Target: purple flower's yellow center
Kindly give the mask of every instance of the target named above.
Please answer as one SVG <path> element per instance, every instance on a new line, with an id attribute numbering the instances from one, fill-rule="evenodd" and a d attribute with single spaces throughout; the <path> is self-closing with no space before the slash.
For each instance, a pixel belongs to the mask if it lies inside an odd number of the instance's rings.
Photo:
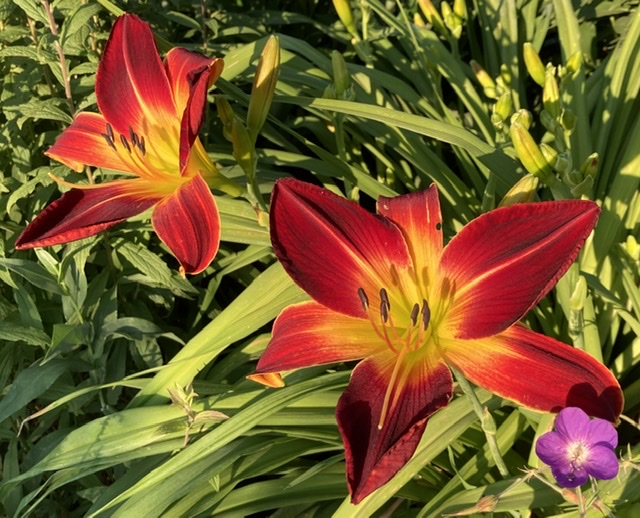
<path id="1" fill-rule="evenodd" d="M 378 429 L 382 429 L 389 411 L 396 406 L 402 391 L 398 389 L 406 384 L 410 370 L 406 363 L 407 356 L 418 351 L 429 342 L 433 325 L 430 328 L 431 311 L 427 300 L 423 298 L 421 302 L 415 302 L 409 311 L 403 308 L 396 312 L 395 321 L 387 292 L 385 288 L 380 289 L 380 308 L 370 308 L 369 299 L 363 288 L 359 288 L 357 293 L 365 312 L 374 332 L 396 357 L 393 370 L 386 391 L 378 425 Z"/>

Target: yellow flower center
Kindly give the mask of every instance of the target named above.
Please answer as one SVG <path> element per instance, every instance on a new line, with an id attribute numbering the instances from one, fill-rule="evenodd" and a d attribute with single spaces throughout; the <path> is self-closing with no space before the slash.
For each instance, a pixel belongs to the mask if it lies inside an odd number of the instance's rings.
<path id="1" fill-rule="evenodd" d="M 431 310 L 426 299 L 414 303 L 409 313 L 404 308 L 395 314 L 400 317 L 396 322 L 393 317 L 391 305 L 385 288 L 379 289 L 380 305 L 378 313 L 370 306 L 368 297 L 363 288 L 358 288 L 358 296 L 375 333 L 396 357 L 394 367 L 386 391 L 377 428 L 382 429 L 390 409 L 394 408 L 400 398 L 401 392 L 398 388 L 403 386 L 407 380 L 411 369 L 407 368 L 406 356 L 415 353 L 428 344 L 432 337 L 433 325 L 430 326 L 431 316 Z"/>

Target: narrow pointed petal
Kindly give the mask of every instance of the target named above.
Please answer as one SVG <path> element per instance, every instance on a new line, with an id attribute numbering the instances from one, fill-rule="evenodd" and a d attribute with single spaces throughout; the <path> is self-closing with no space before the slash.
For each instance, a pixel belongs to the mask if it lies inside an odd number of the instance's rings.
<path id="1" fill-rule="evenodd" d="M 118 153 L 109 144 L 109 138 L 106 127 L 106 121 L 102 115 L 93 113 L 84 112 L 77 115 L 71 125 L 59 136 L 54 144 L 45 154 L 51 158 L 64 164 L 76 171 L 81 172 L 86 165 L 124 172 L 128 171 L 129 167 L 121 160 Z"/>
<path id="2" fill-rule="evenodd" d="M 164 198 L 154 209 L 152 216 L 152 224 L 159 237 L 168 247 L 181 264 L 180 270 L 184 273 L 196 274 L 207 268 L 214 258 L 218 250 L 220 239 L 220 223 L 218 210 L 213 195 L 203 178 L 198 174 L 188 181 L 179 186 L 174 193 Z"/>
<path id="3" fill-rule="evenodd" d="M 445 361 L 459 370 L 470 381 L 500 396 L 514 401 L 526 407 L 547 412 L 557 412 L 566 407 L 579 407 L 588 414 L 615 422 L 623 409 L 623 396 L 618 382 L 608 369 L 584 351 L 572 347 L 517 325 L 496 336 L 477 340 L 461 341 L 456 340 L 444 341 L 440 344 Z"/>
<path id="4" fill-rule="evenodd" d="M 596 222 L 600 209 L 592 201 L 563 201 L 514 205 L 489 212 L 472 221 L 455 236 L 444 250 L 441 263 L 441 272 L 444 278 L 443 297 L 448 293 L 453 297 L 445 326 L 452 335 L 463 339 L 481 338 L 499 333 L 524 316 L 555 284 L 571 265 Z"/>
<path id="5" fill-rule="evenodd" d="M 188 161 L 190 151 L 202 124 L 207 100 L 207 91 L 220 75 L 223 68 L 223 60 L 210 58 L 183 48 L 174 48 L 167 54 L 164 64 L 171 86 L 177 112 L 182 119 L 180 137 L 180 169 L 183 173 Z"/>
<path id="6" fill-rule="evenodd" d="M 354 369 L 349 385 L 339 401 L 337 409 L 338 425 L 344 442 L 347 466 L 347 475 L 352 501 L 355 504 L 390 480 L 412 456 L 421 438 L 429 418 L 435 411 L 447 405 L 451 398 L 453 385 L 450 371 L 441 361 L 422 361 L 402 367 L 410 369 L 407 382 L 399 388 L 397 404 L 390 409 L 382 429 L 378 429 L 384 399 L 394 366 L 396 356 L 388 353 L 364 360 Z"/>
<path id="7" fill-rule="evenodd" d="M 102 185 L 86 186 L 71 189 L 43 210 L 25 229 L 16 241 L 16 249 L 22 249 L 66 243 L 95 235 L 104 230 L 135 215 L 140 214 L 158 202 L 164 196 L 152 190 L 147 183 L 137 179 L 108 182 Z"/>
<path id="8" fill-rule="evenodd" d="M 155 45 L 153 35 L 149 25 L 133 14 L 126 14 L 116 19 L 97 71 L 96 88 L 97 101 L 100 111 L 111 124 L 116 132 L 126 137 L 129 133 L 129 127 L 149 141 L 168 138 L 162 132 L 170 132 L 175 129 L 175 134 L 168 137 L 177 141 L 179 116 L 176 111 L 170 85 Z"/>
<path id="9" fill-rule="evenodd" d="M 391 287 L 397 284 L 398 271 L 410 267 L 411 261 L 405 242 L 399 229 L 386 219 L 369 213 L 358 205 L 317 186 L 291 179 L 277 181 L 272 194 L 271 205 L 271 238 L 276 255 L 295 282 L 318 302 L 331 309 L 352 316 L 361 317 L 366 315 L 357 291 L 363 287 L 373 306 L 377 300 L 379 289 L 385 287 L 392 293 Z"/>
<path id="10" fill-rule="evenodd" d="M 443 248 L 442 220 L 438 195 L 436 184 L 432 184 L 427 190 L 406 195 L 390 198 L 381 196 L 378 201 L 378 212 L 393 221 L 401 230 L 410 252 L 416 272 L 418 284 L 422 286 L 433 286 Z"/>
<path id="11" fill-rule="evenodd" d="M 360 319 L 338 313 L 315 302 L 311 301 L 289 306 L 282 311 L 274 323 L 271 340 L 259 361 L 256 370 L 258 374 L 291 370 L 299 368 L 361 359 L 387 348 L 374 333 L 368 320 Z"/>

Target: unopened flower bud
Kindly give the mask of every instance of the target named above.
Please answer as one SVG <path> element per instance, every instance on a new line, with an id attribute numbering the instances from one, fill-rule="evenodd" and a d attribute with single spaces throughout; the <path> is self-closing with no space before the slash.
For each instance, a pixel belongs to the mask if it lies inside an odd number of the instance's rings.
<path id="1" fill-rule="evenodd" d="M 501 77 L 505 87 L 507 89 L 509 88 L 512 82 L 512 74 L 510 69 L 509 66 L 503 63 L 500 67 L 500 77 Z"/>
<path id="2" fill-rule="evenodd" d="M 540 143 L 539 147 L 545 159 L 551 168 L 555 168 L 556 161 L 558 160 L 558 153 L 556 149 L 545 143 Z"/>
<path id="3" fill-rule="evenodd" d="M 584 307 L 584 303 L 587 297 L 587 284 L 586 280 L 584 276 L 580 275 L 571 295 L 569 301 L 569 307 L 571 311 L 582 311 Z"/>
<path id="4" fill-rule="evenodd" d="M 224 96 L 220 95 L 215 95 L 215 102 L 218 115 L 223 125 L 223 136 L 230 142 L 232 141 L 231 130 L 232 121 L 235 119 L 235 115 L 231 106 Z"/>
<path id="5" fill-rule="evenodd" d="M 442 17 L 446 26 L 454 37 L 454 38 L 459 39 L 462 33 L 462 21 L 460 17 L 454 12 L 448 2 L 442 0 L 441 7 Z"/>
<path id="6" fill-rule="evenodd" d="M 599 156 L 596 151 L 588 156 L 586 160 L 582 163 L 580 167 L 580 171 L 584 177 L 590 176 L 594 178 L 597 174 L 599 167 Z"/>
<path id="7" fill-rule="evenodd" d="M 477 502 L 476 506 L 477 512 L 482 513 L 492 513 L 496 508 L 499 500 L 497 496 L 493 495 L 488 495 L 483 497 Z"/>
<path id="8" fill-rule="evenodd" d="M 352 37 L 358 40 L 360 39 L 358 33 L 356 25 L 354 20 L 352 11 L 349 0 L 333 0 L 334 7 L 337 13 L 339 18 L 345 27 Z"/>
<path id="9" fill-rule="evenodd" d="M 560 99 L 558 83 L 555 77 L 555 71 L 553 67 L 550 67 L 546 70 L 542 97 L 544 109 L 554 118 L 558 118 L 560 115 Z"/>
<path id="10" fill-rule="evenodd" d="M 542 109 L 540 113 L 540 117 L 539 118 L 541 123 L 546 130 L 553 134 L 558 130 L 559 124 L 555 118 L 544 109 Z"/>
<path id="11" fill-rule="evenodd" d="M 413 18 L 413 23 L 417 26 L 421 28 L 425 27 L 426 25 L 420 13 L 416 12 L 415 11 Z"/>
<path id="12" fill-rule="evenodd" d="M 583 178 L 580 182 L 570 189 L 572 194 L 575 198 L 579 198 L 583 196 L 587 195 L 592 192 L 594 182 L 592 176 L 588 176 Z"/>
<path id="13" fill-rule="evenodd" d="M 334 50 L 331 55 L 333 76 L 335 91 L 337 98 L 340 99 L 344 98 L 346 91 L 350 88 L 351 82 L 351 77 L 344 58 L 340 52 Z"/>
<path id="14" fill-rule="evenodd" d="M 573 77 L 578 73 L 582 65 L 583 61 L 582 51 L 576 51 L 571 55 L 567 61 L 566 66 L 566 70 L 567 74 Z"/>
<path id="15" fill-rule="evenodd" d="M 510 92 L 504 92 L 499 98 L 493 108 L 493 113 L 497 115 L 503 121 L 508 119 L 512 112 L 513 104 L 512 97 Z"/>
<path id="16" fill-rule="evenodd" d="M 448 32 L 446 28 L 443 20 L 438 11 L 433 4 L 431 0 L 418 0 L 418 3 L 421 10 L 426 19 L 432 26 L 434 30 L 442 35 L 446 35 Z"/>
<path id="17" fill-rule="evenodd" d="M 552 171 L 539 148 L 526 128 L 523 124 L 512 118 L 512 123 L 510 129 L 510 135 L 517 155 L 520 160 L 527 171 L 543 180 L 548 185 L 552 185 L 557 181 Z"/>
<path id="18" fill-rule="evenodd" d="M 525 42 L 523 48 L 523 54 L 526 68 L 532 79 L 540 86 L 544 86 L 545 80 L 545 68 L 540 58 L 538 53 L 530 42 Z"/>
<path id="19" fill-rule="evenodd" d="M 467 19 L 467 15 L 466 0 L 454 0 L 453 7 L 453 11 L 457 16 L 460 20 L 465 20 Z"/>
<path id="20" fill-rule="evenodd" d="M 266 119 L 272 102 L 279 74 L 280 62 L 280 52 L 279 41 L 276 36 L 271 36 L 268 40 L 261 54 L 259 62 L 257 66 L 251 93 L 247 115 L 247 129 L 252 140 L 255 143 L 256 138 Z"/>
<path id="21" fill-rule="evenodd" d="M 539 181 L 538 177 L 531 174 L 526 174 L 511 187 L 498 206 L 501 207 L 511 206 L 517 203 L 530 203 L 534 201 L 536 196 Z"/>
<path id="22" fill-rule="evenodd" d="M 256 374 L 248 375 L 246 378 L 271 388 L 280 388 L 286 386 L 280 374 L 278 373 L 267 373 L 265 374 Z"/>
<path id="23" fill-rule="evenodd" d="M 254 180 L 257 160 L 254 143 L 252 140 L 246 127 L 238 117 L 234 117 L 231 126 L 231 140 L 233 147 L 233 155 L 250 182 Z"/>
<path id="24" fill-rule="evenodd" d="M 525 109 L 520 109 L 512 115 L 510 120 L 511 124 L 518 123 L 524 126 L 528 130 L 531 126 L 533 119 L 531 112 Z"/>
<path id="25" fill-rule="evenodd" d="M 471 60 L 470 65 L 475 76 L 477 80 L 483 88 L 484 94 L 488 97 L 492 99 L 498 99 L 496 91 L 496 83 L 482 66 L 478 64 L 475 60 Z"/>

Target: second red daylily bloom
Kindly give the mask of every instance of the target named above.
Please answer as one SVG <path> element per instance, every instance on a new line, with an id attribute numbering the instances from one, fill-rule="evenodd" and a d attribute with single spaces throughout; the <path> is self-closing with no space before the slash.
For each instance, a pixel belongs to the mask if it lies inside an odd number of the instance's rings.
<path id="1" fill-rule="evenodd" d="M 21 249 L 59 244 L 91 236 L 152 207 L 152 224 L 157 234 L 178 259 L 183 273 L 198 273 L 210 264 L 218 250 L 220 235 L 219 215 L 210 187 L 224 189 L 238 195 L 239 189 L 219 173 L 207 155 L 197 135 L 204 116 L 207 91 L 223 70 L 223 62 L 180 48 L 171 49 L 163 64 L 156 48 L 150 26 L 134 15 L 124 14 L 115 22 L 97 71 L 96 98 L 101 113 L 79 113 L 46 154 L 79 172 L 87 165 L 132 174 L 138 178 L 118 180 L 92 185 L 66 184 L 72 188 L 35 218 L 17 239 L 16 248 Z"/>
<path id="2" fill-rule="evenodd" d="M 571 264 L 596 222 L 600 209 L 591 201 L 565 201 L 515 205 L 491 211 L 470 222 L 444 247 L 439 199 L 435 185 L 423 192 L 378 200 L 378 215 L 370 214 L 359 206 L 319 187 L 289 179 L 277 182 L 271 200 L 271 234 L 275 253 L 292 279 L 314 299 L 285 308 L 274 323 L 272 340 L 260 359 L 252 379 L 277 387 L 280 372 L 314 365 L 360 360 L 337 407 L 337 421 L 345 446 L 348 484 L 354 504 L 388 481 L 412 456 L 432 414 L 450 401 L 454 387 L 449 365 L 474 383 L 526 407 L 542 411 L 558 411 L 567 406 L 575 406 L 594 416 L 616 421 L 622 409 L 622 392 L 615 378 L 604 366 L 582 351 L 532 331 L 517 323 L 554 285 Z"/>

